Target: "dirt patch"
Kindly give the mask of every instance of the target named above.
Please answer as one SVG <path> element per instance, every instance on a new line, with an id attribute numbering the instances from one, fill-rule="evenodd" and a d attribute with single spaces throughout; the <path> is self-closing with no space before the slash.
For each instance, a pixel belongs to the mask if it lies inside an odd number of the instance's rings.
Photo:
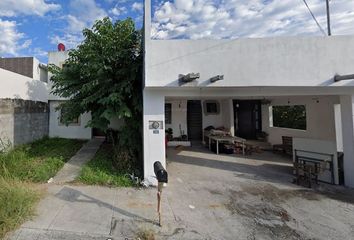
<path id="1" fill-rule="evenodd" d="M 249 239 L 258 239 L 257 236 L 261 236 L 266 239 L 306 239 L 301 233 L 289 227 L 296 224 L 296 220 L 290 216 L 286 209 L 282 206 L 285 201 L 291 198 L 304 198 L 308 200 L 315 201 L 320 200 L 320 196 L 310 190 L 281 190 L 271 185 L 262 185 L 257 187 L 251 186 L 244 186 L 241 191 L 231 191 L 229 201 L 226 206 L 229 211 L 233 214 L 240 216 L 250 230 Z"/>

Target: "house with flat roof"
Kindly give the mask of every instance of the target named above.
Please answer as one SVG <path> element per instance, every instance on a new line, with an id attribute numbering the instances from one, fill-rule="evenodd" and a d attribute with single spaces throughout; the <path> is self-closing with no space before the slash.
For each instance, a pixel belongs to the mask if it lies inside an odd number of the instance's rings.
<path id="1" fill-rule="evenodd" d="M 151 38 L 151 0 L 145 0 L 144 33 L 145 54 L 144 59 L 143 118 L 144 156 L 144 177 L 151 182 L 156 182 L 153 167 L 154 161 L 159 161 L 166 166 L 165 132 L 167 128 L 177 140 L 185 139 L 191 144 L 205 141 L 205 131 L 209 128 L 217 128 L 226 129 L 233 136 L 248 140 L 256 140 L 262 135 L 266 135 L 270 144 L 282 143 L 282 137 L 289 136 L 294 140 L 294 152 L 305 154 L 307 158 L 317 159 L 326 156 L 331 159 L 329 177 L 332 182 L 338 184 L 340 180 L 339 169 L 344 170 L 345 186 L 354 187 L 354 113 L 353 109 L 354 97 L 354 55 L 354 36 L 308 37 L 285 37 L 253 39 L 207 40 L 156 40 Z M 296 126 L 285 125 L 278 121 L 284 109 L 292 114 L 289 119 L 300 118 Z M 343 163 L 339 162 L 337 153 L 344 153 Z"/>
<path id="2" fill-rule="evenodd" d="M 0 90 L 0 151 L 8 145 L 17 145 L 30 142 L 48 135 L 48 121 L 49 111 L 47 103 L 48 96 L 47 81 L 47 70 L 46 65 L 41 64 L 36 58 L 30 57 L 24 57 L 20 58 L 0 58 L 0 81 L 1 85 Z"/>

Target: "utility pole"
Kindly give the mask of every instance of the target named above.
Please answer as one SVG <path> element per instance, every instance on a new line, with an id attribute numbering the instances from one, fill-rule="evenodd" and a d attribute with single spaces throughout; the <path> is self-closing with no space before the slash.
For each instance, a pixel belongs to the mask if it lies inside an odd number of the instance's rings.
<path id="1" fill-rule="evenodd" d="M 327 22 L 328 36 L 329 36 L 333 35 L 331 34 L 331 30 L 330 15 L 329 0 L 326 0 L 327 16 Z"/>

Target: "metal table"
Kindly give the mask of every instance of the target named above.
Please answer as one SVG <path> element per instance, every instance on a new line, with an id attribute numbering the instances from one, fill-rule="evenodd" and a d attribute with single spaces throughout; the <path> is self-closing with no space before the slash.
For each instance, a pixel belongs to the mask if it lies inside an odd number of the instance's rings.
<path id="1" fill-rule="evenodd" d="M 207 136 L 209 139 L 209 150 L 211 150 L 211 142 L 213 139 L 216 143 L 216 154 L 219 154 L 219 143 L 222 142 L 228 142 L 232 143 L 237 142 L 242 144 L 242 149 L 243 155 L 245 155 L 245 151 L 246 143 L 245 145 L 246 140 L 242 138 L 233 136 L 212 136 L 211 135 Z"/>

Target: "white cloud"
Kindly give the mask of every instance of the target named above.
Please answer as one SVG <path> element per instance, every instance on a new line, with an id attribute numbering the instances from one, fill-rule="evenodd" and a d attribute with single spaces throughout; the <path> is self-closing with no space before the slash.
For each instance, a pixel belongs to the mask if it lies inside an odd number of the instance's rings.
<path id="1" fill-rule="evenodd" d="M 127 12 L 127 11 L 126 7 L 120 7 L 116 6 L 110 10 L 110 13 L 114 15 L 115 16 L 119 16 L 123 14 L 126 14 Z"/>
<path id="2" fill-rule="evenodd" d="M 45 0 L 1 0 L 0 3 L 0 16 L 11 17 L 19 15 L 17 14 L 24 15 L 37 15 L 42 16 L 46 14 L 48 12 L 58 10 L 60 9 L 60 4 L 48 3 L 47 4 Z"/>
<path id="3" fill-rule="evenodd" d="M 62 35 L 55 35 L 50 37 L 50 40 L 51 44 L 58 45 L 56 44 L 63 43 L 66 47 L 66 49 L 71 49 L 76 47 L 82 40 L 83 39 L 81 35 L 78 34 L 66 33 Z"/>
<path id="4" fill-rule="evenodd" d="M 302 1 L 286 0 L 224 0 L 220 1 L 212 0 L 175 0 L 173 1 L 166 1 L 156 5 L 153 13 L 152 36 L 158 39 L 185 38 L 197 39 L 204 38 L 212 38 L 216 39 L 223 38 L 254 37 L 302 35 L 322 35 Z M 331 8 L 332 28 L 333 34 L 354 34 L 354 1 L 342 0 L 331 1 Z M 309 5 L 323 28 L 326 29 L 326 9 L 325 2 L 321 0 L 308 0 Z"/>
<path id="5" fill-rule="evenodd" d="M 107 14 L 105 10 L 96 4 L 95 0 L 71 0 L 69 7 L 69 14 L 63 17 L 67 22 L 67 26 L 61 34 L 57 34 L 49 37 L 52 44 L 64 43 L 67 48 L 74 48 L 83 40 L 82 31 L 85 28 L 90 28 L 96 20 L 104 18 Z"/>
<path id="6" fill-rule="evenodd" d="M 135 11 L 140 12 L 142 12 L 144 7 L 143 3 L 138 2 L 134 2 L 132 5 L 132 9 Z"/>
<path id="7" fill-rule="evenodd" d="M 33 55 L 37 57 L 46 57 L 48 54 L 48 52 L 43 50 L 42 48 L 38 47 L 34 48 L 31 52 L 33 52 Z"/>
<path id="8" fill-rule="evenodd" d="M 31 40 L 27 39 L 26 41 L 24 34 L 19 32 L 18 31 L 16 27 L 16 22 L 14 21 L 9 21 L 0 19 L 0 56 L 6 56 L 8 55 L 17 56 L 20 50 L 27 48 L 31 45 Z"/>
<path id="9" fill-rule="evenodd" d="M 70 4 L 70 8 L 71 15 L 75 16 L 82 21 L 87 22 L 85 23 L 90 24 L 92 23 L 96 20 L 101 19 L 107 15 L 106 11 L 96 4 L 95 0 L 71 0 Z"/>

